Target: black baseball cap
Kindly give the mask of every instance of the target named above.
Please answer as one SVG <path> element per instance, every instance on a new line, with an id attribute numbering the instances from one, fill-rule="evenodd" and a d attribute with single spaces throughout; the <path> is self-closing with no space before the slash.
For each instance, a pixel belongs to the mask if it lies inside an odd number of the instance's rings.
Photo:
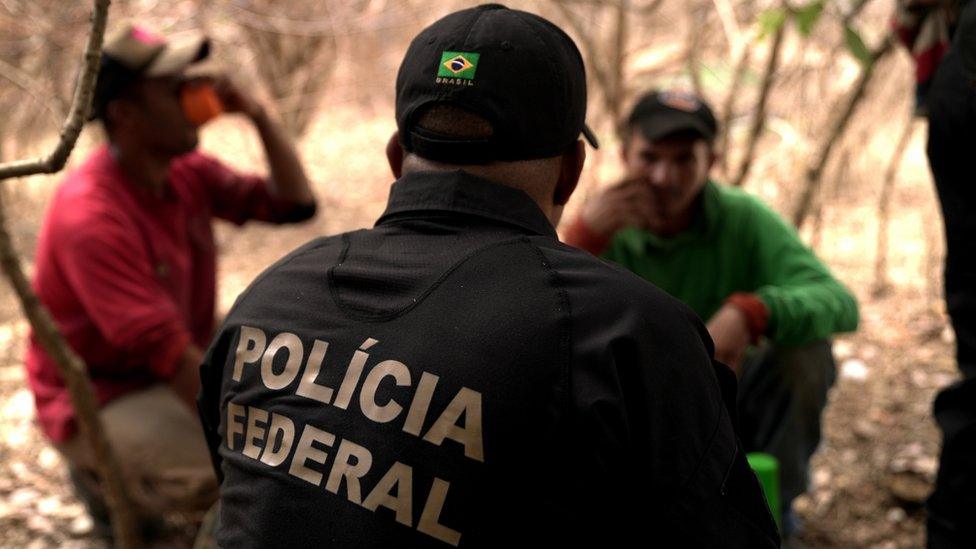
<path id="1" fill-rule="evenodd" d="M 449 14 L 422 31 L 411 43 L 398 72 L 396 87 L 396 116 L 400 142 L 405 150 L 431 160 L 453 164 L 482 164 L 494 161 L 526 160 L 556 156 L 566 152 L 583 134 L 593 147 L 598 147 L 596 138 L 585 124 L 586 104 L 586 76 L 582 58 L 574 42 L 564 31 L 542 17 L 496 4 L 487 4 Z M 465 138 L 437 133 L 417 126 L 416 122 L 426 109 L 435 105 L 449 105 L 482 117 L 492 125 L 492 135 L 486 138 Z"/>
<path id="2" fill-rule="evenodd" d="M 125 23 L 107 38 L 103 47 L 100 62 L 100 69 L 96 83 L 90 116 L 91 120 L 103 117 L 105 108 L 109 102 L 117 97 L 130 84 L 141 78 L 163 76 L 174 74 L 194 63 L 201 61 L 209 55 L 210 43 L 207 37 L 199 34 L 190 35 L 181 40 L 169 40 L 145 28 L 132 23 Z"/>
<path id="3" fill-rule="evenodd" d="M 714 139 L 717 133 L 717 122 L 713 112 L 706 102 L 691 92 L 672 90 L 653 90 L 639 99 L 627 120 L 627 129 L 638 128 L 644 137 L 650 141 L 656 140 L 672 134 L 683 132 L 692 132 L 697 133 L 710 142 Z"/>

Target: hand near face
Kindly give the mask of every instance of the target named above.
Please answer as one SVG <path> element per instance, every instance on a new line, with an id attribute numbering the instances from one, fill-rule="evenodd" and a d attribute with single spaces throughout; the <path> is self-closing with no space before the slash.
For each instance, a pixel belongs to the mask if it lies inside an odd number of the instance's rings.
<path id="1" fill-rule="evenodd" d="M 224 73 L 213 77 L 213 82 L 214 88 L 223 105 L 225 112 L 237 112 L 245 115 L 251 118 L 255 118 L 263 113 L 264 109 L 263 105 L 259 102 L 248 92 L 244 90 Z"/>
<path id="2" fill-rule="evenodd" d="M 590 229 L 598 234 L 608 238 L 621 229 L 628 227 L 646 228 L 648 220 L 652 214 L 651 195 L 644 180 L 640 178 L 629 178 L 605 189 L 597 196 L 589 200 L 583 208 L 582 215 L 584 221 Z"/>
<path id="3" fill-rule="evenodd" d="M 713 315 L 706 326 L 713 340 L 715 348 L 715 358 L 731 368 L 737 377 L 741 377 L 741 370 L 742 360 L 751 340 L 751 335 L 749 331 L 745 314 L 737 307 L 727 303 Z"/>

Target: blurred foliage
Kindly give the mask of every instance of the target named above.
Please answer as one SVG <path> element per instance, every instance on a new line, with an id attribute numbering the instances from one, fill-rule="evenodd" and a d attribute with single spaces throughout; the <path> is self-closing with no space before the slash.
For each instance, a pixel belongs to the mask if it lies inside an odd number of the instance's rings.
<path id="1" fill-rule="evenodd" d="M 786 22 L 791 12 L 785 8 L 780 7 L 763 11 L 758 15 L 757 22 L 760 28 L 760 33 L 758 37 L 761 40 L 776 33 Z"/>
<path id="2" fill-rule="evenodd" d="M 874 60 L 872 55 L 859 33 L 848 25 L 844 27 L 844 38 L 847 48 L 856 59 L 865 66 L 871 65 Z"/>
<path id="3" fill-rule="evenodd" d="M 809 37 L 820 18 L 823 13 L 825 3 L 822 1 L 815 1 L 798 8 L 794 11 L 794 18 L 800 33 L 805 36 Z"/>

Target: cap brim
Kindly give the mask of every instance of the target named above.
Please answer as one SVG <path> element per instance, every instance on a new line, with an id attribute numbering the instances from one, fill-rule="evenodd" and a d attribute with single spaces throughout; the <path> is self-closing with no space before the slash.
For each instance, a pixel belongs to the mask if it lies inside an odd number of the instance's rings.
<path id="1" fill-rule="evenodd" d="M 691 131 L 698 133 L 707 140 L 714 138 L 716 132 L 703 121 L 693 114 L 676 111 L 675 112 L 663 113 L 638 121 L 637 125 L 645 138 L 652 141 L 680 132 Z"/>
<path id="2" fill-rule="evenodd" d="M 203 59 L 209 55 L 210 46 L 209 39 L 204 36 L 196 36 L 179 43 L 170 43 L 150 64 L 143 74 L 149 77 L 164 76 L 174 74 Z"/>

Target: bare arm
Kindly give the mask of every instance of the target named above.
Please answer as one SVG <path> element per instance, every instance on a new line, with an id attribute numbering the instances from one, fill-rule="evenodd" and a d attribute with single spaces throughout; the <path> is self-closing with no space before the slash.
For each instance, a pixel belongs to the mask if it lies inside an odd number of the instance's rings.
<path id="1" fill-rule="evenodd" d="M 316 202 L 293 141 L 269 112 L 267 108 L 249 94 L 245 92 L 224 75 L 215 79 L 215 88 L 227 112 L 239 112 L 248 117 L 255 125 L 264 148 L 270 171 L 273 195 L 282 200 L 296 204 L 312 205 Z"/>
<path id="2" fill-rule="evenodd" d="M 279 198 L 298 204 L 315 204 L 315 198 L 292 140 L 285 134 L 281 125 L 274 120 L 264 107 L 250 117 L 257 129 L 265 151 L 270 170 L 273 187 L 272 192 Z"/>

